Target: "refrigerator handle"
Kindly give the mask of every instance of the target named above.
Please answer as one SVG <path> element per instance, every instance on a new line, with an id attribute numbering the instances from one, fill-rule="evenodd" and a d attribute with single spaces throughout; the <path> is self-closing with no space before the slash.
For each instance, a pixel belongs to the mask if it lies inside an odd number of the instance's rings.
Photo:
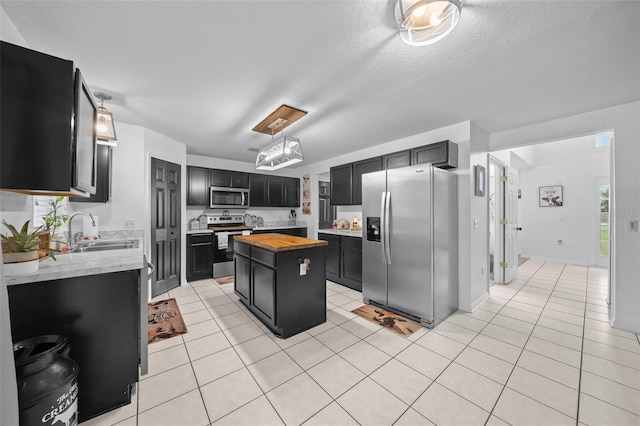
<path id="1" fill-rule="evenodd" d="M 390 234 L 390 213 L 391 197 L 391 193 L 387 191 L 384 216 L 385 217 L 384 226 L 384 231 L 383 236 L 385 241 L 384 245 L 385 249 L 385 256 L 387 264 L 391 264 Z"/>
<path id="2" fill-rule="evenodd" d="M 381 220 L 380 227 L 381 239 L 380 237 L 381 245 L 380 243 L 383 264 L 387 264 L 385 245 L 385 220 L 386 222 L 385 216 L 386 196 L 387 192 L 382 192 L 381 197 L 380 216 Z"/>

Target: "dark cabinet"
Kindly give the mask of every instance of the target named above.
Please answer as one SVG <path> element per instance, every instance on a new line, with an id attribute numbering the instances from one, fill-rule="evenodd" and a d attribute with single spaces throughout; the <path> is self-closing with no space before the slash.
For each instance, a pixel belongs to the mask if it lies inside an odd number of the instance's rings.
<path id="1" fill-rule="evenodd" d="M 380 157 L 373 158 L 353 163 L 352 193 L 352 205 L 362 205 L 362 175 L 368 173 L 382 170 L 382 158 Z"/>
<path id="2" fill-rule="evenodd" d="M 296 228 L 291 228 L 260 230 L 253 230 L 252 233 L 253 234 L 277 233 L 301 237 L 307 237 L 307 227 L 298 227 Z"/>
<path id="3" fill-rule="evenodd" d="M 407 150 L 405 151 L 401 151 L 396 153 L 390 154 L 383 156 L 383 169 L 387 170 L 390 169 L 409 166 L 411 165 L 411 150 Z"/>
<path id="4" fill-rule="evenodd" d="M 326 278 L 324 265 L 325 247 L 321 246 L 273 252 L 247 243 L 234 240 L 234 267 L 235 271 L 234 286 L 235 293 L 249 310 L 254 315 L 279 337 L 286 338 L 318 325 L 326 321 Z M 300 262 L 304 259 L 311 259 L 311 268 L 307 270 L 305 275 L 300 275 Z"/>
<path id="5" fill-rule="evenodd" d="M 0 123 L 0 188 L 28 194 L 76 196 L 80 193 L 88 195 L 96 192 L 96 126 L 97 108 L 94 99 L 79 70 L 75 68 L 73 62 L 2 41 L 0 45 Z"/>
<path id="6" fill-rule="evenodd" d="M 250 207 L 268 207 L 268 176 L 259 174 L 251 174 L 249 178 L 250 198 L 249 203 Z"/>
<path id="7" fill-rule="evenodd" d="M 352 205 L 352 188 L 353 164 L 346 164 L 340 166 L 332 167 L 330 170 L 330 177 L 331 189 L 330 200 L 332 205 Z"/>
<path id="8" fill-rule="evenodd" d="M 239 172 L 231 171 L 231 187 L 236 188 L 249 188 L 249 174 L 244 172 Z"/>
<path id="9" fill-rule="evenodd" d="M 213 276 L 213 233 L 201 233 L 197 234 L 187 234 L 187 282 L 214 277 Z"/>
<path id="10" fill-rule="evenodd" d="M 141 284 L 147 287 L 146 274 L 141 270 L 124 271 L 7 286 L 8 291 L 11 334 L 14 343 L 35 336 L 51 334 L 65 335 L 69 340 L 70 352 L 69 356 L 77 362 L 79 367 L 78 382 L 78 405 L 79 421 L 83 422 L 102 413 L 130 403 L 131 387 L 137 381 L 142 348 L 141 335 L 141 302 L 146 313 L 147 300 L 141 301 Z M 146 328 L 146 315 L 143 320 Z M 143 338 L 147 339 L 146 331 Z"/>
<path id="11" fill-rule="evenodd" d="M 209 182 L 209 186 L 226 187 L 231 187 L 231 171 L 227 170 L 210 169 Z"/>
<path id="12" fill-rule="evenodd" d="M 300 208 L 300 179 L 296 178 L 284 177 L 284 195 L 283 193 L 284 200 L 284 207 Z"/>
<path id="13" fill-rule="evenodd" d="M 187 205 L 208 206 L 209 188 L 209 169 L 200 167 L 188 166 L 187 169 Z"/>
<path id="14" fill-rule="evenodd" d="M 105 145 L 97 145 L 97 160 L 96 193 L 87 198 L 81 197 L 70 197 L 69 202 L 87 202 L 106 203 L 110 201 L 111 197 L 111 186 L 112 164 L 112 147 Z"/>
<path id="15" fill-rule="evenodd" d="M 278 207 L 284 205 L 284 177 L 278 176 L 268 176 L 268 206 L 273 207 Z"/>
<path id="16" fill-rule="evenodd" d="M 362 291 L 362 239 L 358 237 L 343 236 L 328 234 L 318 234 L 318 239 L 328 241 L 326 252 L 326 271 L 327 279 L 346 286 L 358 291 Z"/>
<path id="17" fill-rule="evenodd" d="M 432 144 L 412 149 L 411 152 L 412 160 L 412 164 L 421 164 L 430 163 L 437 167 L 445 169 L 454 168 L 458 167 L 458 145 L 450 141 L 443 141 L 441 142 Z"/>

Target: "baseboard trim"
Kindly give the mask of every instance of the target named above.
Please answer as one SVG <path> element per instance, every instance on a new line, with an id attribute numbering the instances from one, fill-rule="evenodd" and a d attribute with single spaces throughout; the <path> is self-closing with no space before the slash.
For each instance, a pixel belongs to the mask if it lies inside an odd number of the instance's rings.
<path id="1" fill-rule="evenodd" d="M 571 260 L 552 258 L 524 254 L 519 255 L 524 258 L 540 260 L 554 262 L 562 263 L 566 263 L 574 265 L 584 266 L 595 267 L 595 265 L 593 265 L 589 262 L 585 262 L 577 260 Z"/>
<path id="2" fill-rule="evenodd" d="M 640 324 L 637 324 L 619 321 L 614 319 L 611 323 L 611 326 L 617 329 L 618 329 L 638 334 L 640 334 Z"/>

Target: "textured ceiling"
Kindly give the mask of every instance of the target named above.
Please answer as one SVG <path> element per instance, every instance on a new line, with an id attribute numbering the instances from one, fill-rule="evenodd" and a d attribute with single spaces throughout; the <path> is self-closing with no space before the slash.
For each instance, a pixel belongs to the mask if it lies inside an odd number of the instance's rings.
<path id="1" fill-rule="evenodd" d="M 31 48 L 76 61 L 93 91 L 103 91 L 115 97 L 107 105 L 118 121 L 144 126 L 188 145 L 188 153 L 252 162 L 256 155 L 246 149 L 268 145 L 270 137 L 250 130 L 282 103 L 310 112 L 285 133 L 301 139 L 307 164 L 338 155 L 470 119 L 489 133 L 640 99 L 640 1 L 466 1 L 459 26 L 446 38 L 432 46 L 410 47 L 400 41 L 394 21 L 394 1 L 2 1 L 1 5 Z"/>

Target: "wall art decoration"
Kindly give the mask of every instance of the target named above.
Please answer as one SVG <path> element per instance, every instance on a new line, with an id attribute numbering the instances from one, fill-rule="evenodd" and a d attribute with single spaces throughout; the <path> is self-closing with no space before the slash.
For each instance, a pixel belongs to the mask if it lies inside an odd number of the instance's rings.
<path id="1" fill-rule="evenodd" d="M 539 187 L 539 207 L 558 207 L 563 206 L 563 185 L 557 185 L 555 186 L 543 186 Z"/>
<path id="2" fill-rule="evenodd" d="M 475 195 L 478 196 L 484 197 L 485 193 L 486 169 L 480 165 L 475 165 Z"/>
<path id="3" fill-rule="evenodd" d="M 310 174 L 306 174 L 302 176 L 303 199 L 303 214 L 311 215 L 311 178 Z"/>

